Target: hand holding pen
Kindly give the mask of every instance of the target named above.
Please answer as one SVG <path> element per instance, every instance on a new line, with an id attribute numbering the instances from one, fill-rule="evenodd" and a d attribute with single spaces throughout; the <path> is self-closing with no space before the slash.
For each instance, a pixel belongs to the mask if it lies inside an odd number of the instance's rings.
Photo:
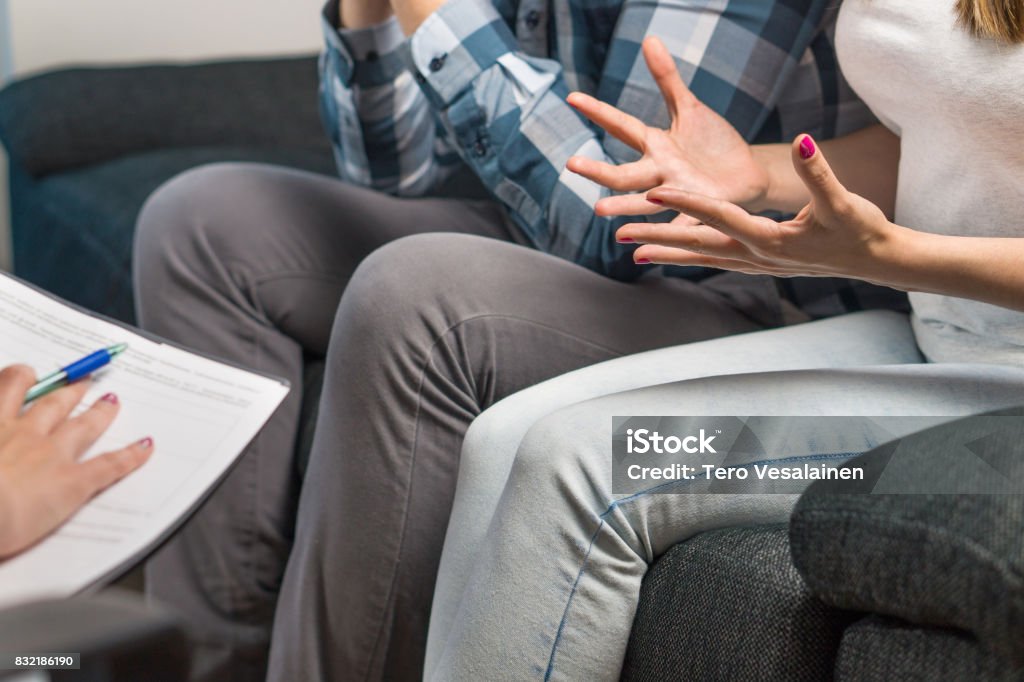
<path id="1" fill-rule="evenodd" d="M 97 371 L 108 364 L 128 348 L 127 344 L 121 343 L 97 351 L 41 378 L 29 389 L 24 398 L 24 404 L 31 402 L 59 388 L 70 384 Z"/>
<path id="2" fill-rule="evenodd" d="M 34 370 L 18 364 L 0 371 L 0 561 L 33 545 L 58 527 L 94 496 L 145 463 L 153 451 L 153 440 L 147 437 L 123 448 L 81 461 L 82 456 L 110 426 L 120 410 L 119 399 L 112 393 L 106 394 L 78 416 L 71 416 L 90 386 L 90 381 L 81 374 L 86 358 L 36 382 Z M 124 350 L 115 348 L 104 350 L 109 356 L 104 360 L 97 354 L 92 355 L 93 372 Z M 22 406 L 31 399 L 35 400 L 28 410 Z"/>

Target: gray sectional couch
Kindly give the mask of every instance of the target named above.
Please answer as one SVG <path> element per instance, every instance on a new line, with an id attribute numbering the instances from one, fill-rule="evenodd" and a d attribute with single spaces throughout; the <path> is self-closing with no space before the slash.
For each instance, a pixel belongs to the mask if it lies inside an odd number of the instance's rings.
<path id="1" fill-rule="evenodd" d="M 624 680 L 997 680 L 1024 679 L 1024 499 L 1020 497 L 815 495 L 812 490 L 801 499 L 790 525 L 717 530 L 677 545 L 657 561 L 646 578 L 623 675 Z M 315 60 L 311 57 L 199 65 L 69 70 L 40 75 L 0 91 L 0 138 L 9 150 L 16 274 L 69 299 L 123 321 L 132 321 L 131 248 L 135 219 L 145 198 L 166 179 L 198 164 L 231 160 L 269 162 L 329 174 L 333 172 L 331 153 L 318 121 Z M 130 622 L 145 616 L 122 604 L 99 604 L 96 613 L 114 614 L 91 628 L 79 605 L 61 635 L 60 646 L 72 646 L 76 635 L 90 635 L 97 657 L 114 656 L 131 636 L 117 625 L 119 612 Z M 319 388 L 319 359 L 310 358 L 305 394 L 305 427 L 298 450 L 307 451 Z M 0 634 L 47 635 L 14 625 L 40 622 L 30 609 L 0 615 Z M 171 637 L 169 670 L 182 654 L 175 630 L 159 619 L 155 635 Z M 89 680 L 141 679 L 137 666 L 119 674 L 113 665 Z M 1024 461 L 1024 429 L 1013 446 Z M 50 619 L 62 606 L 41 605 Z"/>

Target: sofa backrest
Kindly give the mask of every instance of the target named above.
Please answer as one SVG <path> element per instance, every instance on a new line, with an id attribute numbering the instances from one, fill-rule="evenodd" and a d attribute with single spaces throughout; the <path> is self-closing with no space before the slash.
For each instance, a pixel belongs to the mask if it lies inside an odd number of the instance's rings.
<path id="1" fill-rule="evenodd" d="M 184 65 L 165 65 L 68 69 L 42 74 L 13 83 L 0 92 L 0 137 L 14 161 L 35 177 L 118 158 L 133 153 L 163 148 L 222 146 L 323 148 L 328 144 L 320 122 L 316 57 L 280 58 Z"/>

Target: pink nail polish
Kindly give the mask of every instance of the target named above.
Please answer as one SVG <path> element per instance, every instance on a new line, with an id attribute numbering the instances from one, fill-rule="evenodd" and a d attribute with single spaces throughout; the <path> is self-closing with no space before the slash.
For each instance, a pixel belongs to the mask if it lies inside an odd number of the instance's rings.
<path id="1" fill-rule="evenodd" d="M 639 258 L 635 260 L 635 263 L 639 265 L 650 264 L 651 260 L 647 258 Z"/>
<path id="2" fill-rule="evenodd" d="M 807 160 L 814 156 L 816 151 L 816 147 L 812 139 L 809 135 L 805 135 L 799 145 L 799 149 L 802 159 Z"/>
<path id="3" fill-rule="evenodd" d="M 648 197 L 647 200 L 649 202 L 658 205 L 663 205 L 665 201 L 656 198 L 652 198 Z"/>
<path id="4" fill-rule="evenodd" d="M 118 405 L 119 401 L 118 397 L 113 392 L 103 395 L 100 400 L 108 403 L 114 405 Z"/>
<path id="5" fill-rule="evenodd" d="M 635 240 L 631 238 L 627 237 L 620 237 L 618 238 L 617 239 L 618 243 L 624 244 L 628 244 L 635 243 Z"/>
<path id="6" fill-rule="evenodd" d="M 150 437 L 146 437 L 138 441 L 138 445 L 144 450 L 148 450 L 152 448 L 154 443 L 153 439 Z"/>

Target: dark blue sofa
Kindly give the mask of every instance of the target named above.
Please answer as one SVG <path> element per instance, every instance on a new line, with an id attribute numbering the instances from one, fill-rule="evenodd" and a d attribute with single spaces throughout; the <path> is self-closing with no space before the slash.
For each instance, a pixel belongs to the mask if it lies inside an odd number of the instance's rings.
<path id="1" fill-rule="evenodd" d="M 9 85 L 0 95 L 0 138 L 9 152 L 15 274 L 72 301 L 126 322 L 134 319 L 130 273 L 134 223 L 144 200 L 162 183 L 181 172 L 204 163 L 233 160 L 275 163 L 328 174 L 334 172 L 332 154 L 319 121 L 315 57 L 281 60 L 262 60 L 187 66 L 158 66 L 64 70 L 37 76 Z"/>

